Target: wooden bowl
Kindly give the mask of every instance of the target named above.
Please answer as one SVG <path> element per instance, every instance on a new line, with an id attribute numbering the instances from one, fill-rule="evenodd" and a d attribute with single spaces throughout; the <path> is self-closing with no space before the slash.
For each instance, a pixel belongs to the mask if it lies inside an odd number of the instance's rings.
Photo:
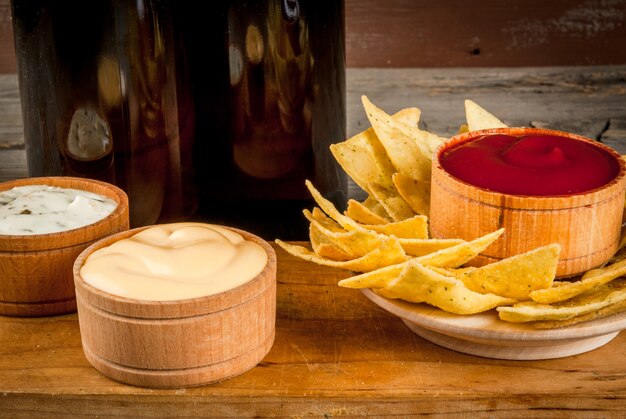
<path id="1" fill-rule="evenodd" d="M 501 237 L 470 263 L 475 266 L 483 265 L 551 243 L 560 243 L 562 248 L 557 269 L 557 277 L 573 276 L 605 263 L 617 251 L 623 215 L 626 181 L 624 160 L 614 150 L 595 141 L 573 134 L 550 130 L 527 128 L 499 128 L 465 133 L 453 137 L 439 148 L 433 161 L 432 171 L 430 229 L 434 238 L 459 238 L 470 240 L 503 227 L 505 231 Z M 466 142 L 489 134 L 528 135 L 556 135 L 590 143 L 615 157 L 620 166 L 617 178 L 602 187 L 580 194 L 556 196 L 519 196 L 490 191 L 465 183 L 446 172 L 439 161 L 444 151 L 457 144 Z"/>
<path id="2" fill-rule="evenodd" d="M 268 261 L 263 271 L 250 281 L 230 290 L 210 296 L 174 301 L 147 301 L 116 296 L 92 287 L 81 278 L 80 270 L 88 256 L 95 251 L 139 232 L 149 227 L 141 227 L 108 237 L 87 248 L 77 259 L 74 265 L 74 273 L 80 328 L 83 348 L 88 361 L 101 373 L 116 381 L 137 386 L 156 388 L 177 388 L 203 385 L 224 380 L 240 374 L 257 365 L 269 351 L 274 342 L 276 302 L 276 255 L 272 247 L 259 237 L 238 229 L 231 229 L 245 238 L 262 246 L 268 256 Z"/>
<path id="3" fill-rule="evenodd" d="M 110 184 L 94 180 L 70 177 L 38 177 L 10 181 L 0 184 L 0 192 L 14 187 L 32 185 L 45 185 L 84 190 L 108 197 L 116 201 L 119 205 L 109 216 L 95 223 L 75 229 L 56 233 L 32 235 L 0 235 L 0 314 L 10 316 L 41 316 L 56 315 L 76 311 L 76 303 L 74 289 L 72 267 L 77 256 L 93 242 L 106 236 L 129 228 L 129 217 L 128 198 L 122 190 Z"/>

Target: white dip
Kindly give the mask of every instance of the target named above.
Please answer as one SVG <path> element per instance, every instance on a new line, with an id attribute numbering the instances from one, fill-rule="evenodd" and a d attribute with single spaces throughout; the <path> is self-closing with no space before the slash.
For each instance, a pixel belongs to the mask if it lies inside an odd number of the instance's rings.
<path id="1" fill-rule="evenodd" d="M 33 185 L 29 186 L 23 186 L 0 192 L 0 234 L 9 235 L 30 235 L 51 233 L 70 230 L 92 224 L 106 217 L 114 211 L 117 206 L 115 201 L 105 196 L 81 190 L 43 185 Z"/>

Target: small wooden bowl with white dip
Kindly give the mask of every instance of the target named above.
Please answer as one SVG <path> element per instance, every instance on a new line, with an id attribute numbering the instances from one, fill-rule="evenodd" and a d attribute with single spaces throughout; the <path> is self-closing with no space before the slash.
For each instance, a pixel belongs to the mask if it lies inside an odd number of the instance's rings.
<path id="1" fill-rule="evenodd" d="M 272 247 L 262 239 L 242 230 L 199 223 L 176 223 L 137 228 L 105 238 L 86 249 L 75 261 L 74 272 L 82 344 L 87 359 L 96 369 L 113 380 L 136 386 L 154 388 L 177 388 L 203 385 L 228 379 L 249 370 L 260 362 L 273 345 L 275 333 L 276 291 L 276 256 Z M 252 256 L 243 253 L 241 246 L 256 253 Z M 207 232 L 202 229 L 215 229 L 217 233 Z M 222 236 L 232 244 L 226 244 Z"/>
<path id="2" fill-rule="evenodd" d="M 77 190 L 98 195 L 93 198 L 108 198 L 116 204 L 114 209 L 100 220 L 91 222 L 96 217 L 92 214 L 85 215 L 88 224 L 74 229 L 73 224 L 55 227 L 45 224 L 62 223 L 59 217 L 46 219 L 41 223 L 29 227 L 21 221 L 28 223 L 27 217 L 38 215 L 22 207 L 35 199 L 14 201 L 19 208 L 10 209 L 8 201 L 0 204 L 0 214 L 13 211 L 19 218 L 12 215 L 1 219 L 0 224 L 7 222 L 0 234 L 0 315 L 27 317 L 57 315 L 76 311 L 76 304 L 73 280 L 72 267 L 75 259 L 84 249 L 97 240 L 109 235 L 129 228 L 128 198 L 122 190 L 115 186 L 104 182 L 88 179 L 69 177 L 36 177 L 3 182 L 0 186 L 0 195 L 28 187 L 43 185 L 64 190 Z M 75 202 L 72 208 L 73 214 L 79 212 Z M 91 208 L 90 203 L 78 209 Z M 45 231 L 39 235 L 36 231 Z M 68 217 L 68 223 L 81 220 L 71 221 Z"/>

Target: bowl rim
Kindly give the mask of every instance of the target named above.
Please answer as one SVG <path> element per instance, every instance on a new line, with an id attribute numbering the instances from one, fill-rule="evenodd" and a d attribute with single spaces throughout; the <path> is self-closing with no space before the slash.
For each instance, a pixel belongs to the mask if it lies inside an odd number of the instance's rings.
<path id="1" fill-rule="evenodd" d="M 0 234 L 0 251 L 33 251 L 58 249 L 87 243 L 106 235 L 113 231 L 118 231 L 120 226 L 128 228 L 128 219 L 129 203 L 127 194 L 120 188 L 110 183 L 94 179 L 66 176 L 50 176 L 46 177 L 31 177 L 12 180 L 0 183 L 0 192 L 19 186 L 36 185 L 45 185 L 66 188 L 80 189 L 85 191 L 107 196 L 117 202 L 117 206 L 112 213 L 100 220 L 85 226 L 59 232 L 29 235 L 12 235 Z"/>
<path id="2" fill-rule="evenodd" d="M 616 150 L 600 142 L 580 135 L 559 130 L 527 127 L 503 127 L 501 128 L 492 128 L 461 133 L 451 137 L 436 149 L 433 160 L 433 172 L 437 171 L 445 175 L 449 181 L 452 181 L 470 191 L 480 191 L 481 195 L 495 202 L 506 199 L 508 208 L 525 208 L 529 204 L 539 201 L 547 201 L 562 202 L 565 206 L 573 203 L 576 207 L 586 205 L 595 201 L 599 193 L 611 195 L 615 192 L 626 189 L 626 161 Z M 497 134 L 522 135 L 531 134 L 557 136 L 585 142 L 606 152 L 617 161 L 619 168 L 617 175 L 610 181 L 600 187 L 575 194 L 547 195 L 522 195 L 499 192 L 477 186 L 463 180 L 447 172 L 441 163 L 441 156 L 450 147 L 475 140 L 483 136 Z"/>
<path id="3" fill-rule="evenodd" d="M 277 256 L 274 250 L 268 242 L 252 233 L 234 227 L 219 225 L 240 234 L 247 240 L 257 243 L 264 249 L 268 257 L 266 264 L 262 271 L 250 280 L 234 288 L 215 294 L 185 299 L 164 301 L 135 299 L 112 294 L 92 286 L 83 280 L 80 274 L 80 269 L 90 254 L 119 240 L 130 237 L 144 230 L 160 224 L 156 224 L 123 231 L 103 238 L 90 245 L 74 260 L 73 271 L 77 301 L 79 309 L 82 304 L 88 304 L 110 314 L 153 320 L 162 319 L 171 319 L 192 317 L 214 313 L 243 304 L 261 295 L 269 288 L 276 285 Z M 212 224 L 196 221 L 189 221 L 200 224 Z M 180 310 L 183 306 L 187 311 Z"/>

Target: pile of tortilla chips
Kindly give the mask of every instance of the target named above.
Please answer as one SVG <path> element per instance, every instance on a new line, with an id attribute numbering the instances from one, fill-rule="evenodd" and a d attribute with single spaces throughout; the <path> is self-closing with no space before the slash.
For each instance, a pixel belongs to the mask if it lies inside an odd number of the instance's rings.
<path id="1" fill-rule="evenodd" d="M 310 224 L 309 233 L 311 248 L 275 241 L 290 254 L 318 264 L 349 270 L 358 274 L 339 282 L 339 286 L 351 288 L 370 288 L 384 297 L 418 303 L 426 303 L 451 313 L 463 315 L 497 309 L 500 319 L 511 322 L 530 322 L 538 328 L 560 327 L 626 310 L 626 279 L 620 279 L 626 272 L 626 237 L 620 245 L 620 251 L 607 266 L 592 270 L 572 281 L 556 281 L 555 276 L 560 250 L 560 244 L 552 244 L 481 267 L 463 267 L 503 234 L 503 228 L 471 241 L 456 239 L 434 239 L 429 237 L 428 218 L 430 207 L 430 182 L 431 160 L 435 151 L 446 139 L 418 127 L 420 112 L 419 108 L 406 108 L 391 116 L 374 105 L 365 97 L 361 99 L 372 127 L 343 142 L 331 146 L 332 153 L 344 170 L 368 195 L 363 202 L 349 200 L 343 213 L 321 195 L 310 182 L 305 183 L 319 207 L 303 211 Z M 465 106 L 467 123 L 458 131 L 470 131 L 507 126 L 474 102 L 467 100 Z"/>

